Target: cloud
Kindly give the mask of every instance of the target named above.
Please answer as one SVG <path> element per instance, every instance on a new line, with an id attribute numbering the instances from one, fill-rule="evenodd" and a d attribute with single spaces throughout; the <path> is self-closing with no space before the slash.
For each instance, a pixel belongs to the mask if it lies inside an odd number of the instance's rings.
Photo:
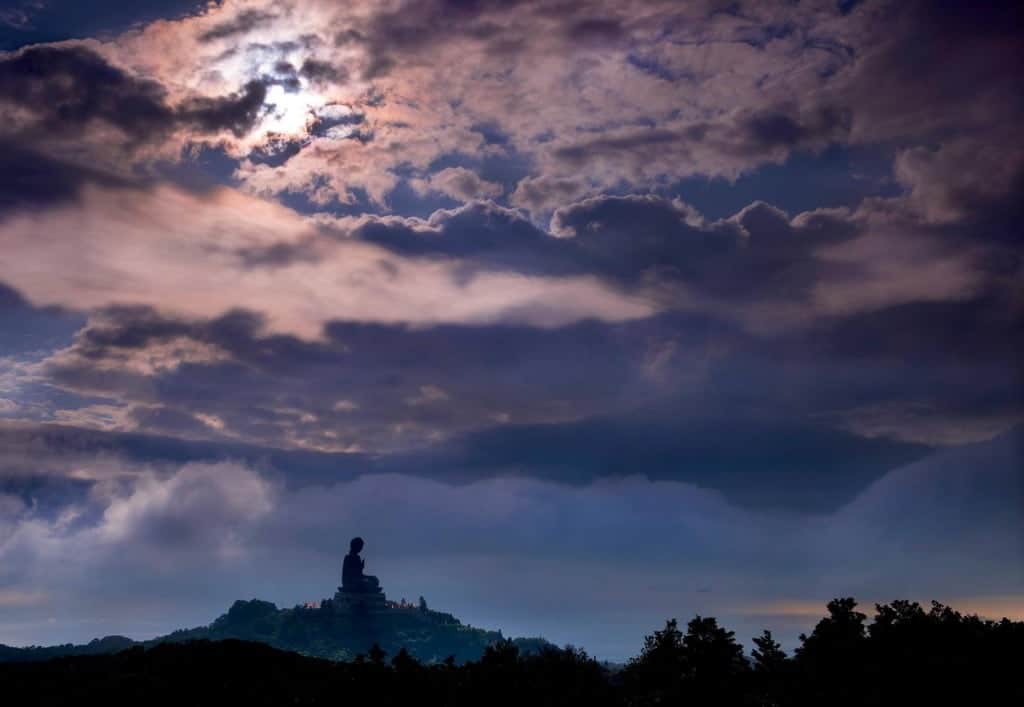
<path id="1" fill-rule="evenodd" d="M 5 275 L 34 302 L 89 309 L 90 323 L 71 340 L 71 327 L 32 363 L 35 379 L 18 395 L 35 397 L 30 418 L 72 421 L 93 426 L 332 451 L 410 449 L 492 425 L 557 424 L 618 414 L 670 395 L 701 395 L 705 401 L 727 400 L 733 375 L 761 402 L 807 399 L 788 414 L 867 435 L 940 444 L 989 436 L 1013 423 L 1021 413 L 1014 292 L 985 250 L 951 243 L 899 210 L 901 200 L 881 200 L 850 209 L 823 209 L 791 216 L 765 203 L 754 203 L 729 218 L 710 223 L 685 202 L 649 195 L 592 197 L 554 211 L 550 234 L 516 211 L 483 201 L 436 212 L 427 219 L 371 216 L 306 219 L 287 209 L 227 189 L 199 195 L 159 186 L 131 191 L 87 188 L 79 202 L 40 215 L 13 214 L 0 228 L 15 257 Z M 862 424 L 869 410 L 903 405 L 931 411 L 930 424 L 903 416 L 905 424 Z M 443 389 L 450 399 L 443 405 L 408 405 L 427 385 Z M 39 239 L 39 232 L 74 233 L 74 239 Z M 338 400 L 352 401 L 359 415 L 334 408 Z M 797 387 L 785 394 L 775 387 L 781 379 Z M 803 374 L 786 370 L 786 361 L 800 362 Z M 76 397 L 56 400 L 54 389 Z"/>
<path id="2" fill-rule="evenodd" d="M 258 153 L 283 136 L 300 147 L 279 165 L 243 164 L 236 174 L 248 189 L 264 195 L 307 194 L 315 204 L 354 204 L 363 190 L 379 209 L 411 168 L 420 174 L 453 155 L 474 155 L 487 144 L 478 126 L 492 125 L 506 137 L 499 151 L 526 159 L 532 168 L 528 178 L 559 186 L 569 200 L 598 189 L 650 189 L 696 175 L 734 179 L 803 151 L 819 151 L 832 144 L 879 145 L 887 154 L 943 142 L 968 130 L 984 145 L 1020 145 L 1020 104 L 1011 99 L 1021 44 L 1007 29 L 1016 15 L 1007 3 L 995 3 L 966 17 L 958 11 L 938 12 L 928 3 L 870 3 L 847 11 L 828 3 L 784 8 L 767 2 L 724 13 L 715 3 L 645 0 L 626 3 L 400 3 L 388 5 L 316 1 L 282 12 L 264 0 L 211 5 L 192 15 L 147 25 L 89 45 L 109 61 L 111 89 L 79 81 L 96 98 L 89 110 L 115 103 L 123 88 L 142 112 L 133 123 L 102 112 L 120 131 L 176 121 L 183 139 L 207 140 L 215 124 L 220 144 L 238 158 Z M 307 115 L 332 102 L 349 105 L 366 118 L 358 136 L 318 134 Z M 224 103 L 221 109 L 171 115 L 173 107 L 187 105 L 192 90 Z M 25 49 L 36 56 L 86 50 L 63 45 Z M 513 202 L 539 209 L 537 189 L 528 197 L 526 181 Z M 261 85 L 276 110 L 253 114 Z M 275 66 L 292 66 L 287 80 L 275 75 Z M 950 67 L 959 67 L 976 81 L 962 81 Z M 552 193 L 544 199 L 546 211 L 559 206 Z M 84 79 L 100 69 L 78 66 Z M 588 189 L 567 189 L 574 180 Z"/>
<path id="3" fill-rule="evenodd" d="M 1010 206 L 1024 181 L 1024 145 L 1011 140 L 1005 143 L 974 138 L 961 138 L 944 143 L 936 149 L 916 147 L 901 151 L 894 161 L 894 172 L 898 180 L 910 190 L 909 201 L 927 222 L 938 224 L 946 224 L 962 222 L 992 221 L 992 216 L 1007 224 L 987 236 L 996 239 L 1006 239 L 1005 227 L 1019 218 L 1019 207 Z"/>
<path id="4" fill-rule="evenodd" d="M 868 440 L 791 417 L 782 423 L 754 413 L 723 415 L 668 402 L 616 416 L 600 416 L 559 424 L 503 425 L 479 430 L 434 450 L 420 450 L 397 464 L 424 463 L 433 468 L 445 468 L 451 477 L 473 479 L 498 473 L 584 484 L 597 479 L 641 475 L 652 480 L 681 481 L 717 491 L 732 503 L 745 506 L 821 512 L 833 510 L 890 469 L 925 455 L 929 448 L 879 438 Z M 717 405 L 713 399 L 704 401 L 705 408 Z"/>
<path id="5" fill-rule="evenodd" d="M 38 368 L 49 384 L 82 395 L 118 399 L 125 407 L 125 428 L 189 436 L 218 437 L 217 431 L 196 424 L 196 414 L 213 415 L 224 423 L 223 433 L 262 444 L 330 450 L 405 448 L 499 421 L 533 422 L 565 420 L 617 407 L 652 390 L 644 366 L 650 324 L 604 326 L 592 321 L 553 329 L 508 325 L 451 325 L 415 328 L 338 322 L 328 325 L 323 340 L 307 341 L 261 331 L 258 320 L 238 314 L 206 321 L 184 321 L 139 308 L 125 308 L 97 314 L 68 347 L 51 355 Z M 448 395 L 444 404 L 408 405 L 409 401 L 435 402 Z M 66 400 L 64 415 L 78 414 Z M 407 351 L 420 352 L 412 361 Z M 682 352 L 675 359 L 689 360 Z"/>
<path id="6" fill-rule="evenodd" d="M 519 181 L 514 191 L 510 196 L 510 201 L 512 205 L 525 209 L 535 216 L 572 202 L 587 192 L 587 186 L 576 178 L 554 178 L 541 176 L 539 177 L 526 177 Z"/>
<path id="7" fill-rule="evenodd" d="M 431 191 L 444 194 L 458 201 L 467 202 L 498 197 L 503 193 L 503 187 L 499 184 L 481 179 L 475 172 L 461 167 L 451 167 L 440 170 L 427 178 L 414 183 L 421 191 Z"/>
<path id="8" fill-rule="evenodd" d="M 256 28 L 265 26 L 274 19 L 274 15 L 269 13 L 251 9 L 241 10 L 233 19 L 215 24 L 199 35 L 200 41 L 207 42 L 224 39 L 247 33 Z"/>
<path id="9" fill-rule="evenodd" d="M 940 141 L 956 133 L 974 135 L 991 144 L 1003 143 L 1006 135 L 1017 146 L 1022 137 L 1014 122 L 1024 108 L 1012 86 L 1017 81 L 1013 68 L 1024 56 L 1024 45 L 1013 29 L 1021 20 L 1020 7 L 1011 2 L 993 2 L 977 8 L 955 5 L 941 7 L 929 2 L 918 1 L 902 3 L 880 3 L 877 8 L 861 8 L 861 14 L 887 31 L 878 33 L 863 48 L 857 61 L 850 67 L 843 90 L 845 101 L 855 108 L 851 137 L 855 142 L 905 140 L 925 146 L 930 138 Z"/>
<path id="10" fill-rule="evenodd" d="M 347 78 L 347 72 L 343 67 L 339 67 L 327 62 L 317 60 L 317 59 L 311 58 L 304 60 L 299 70 L 300 75 L 316 83 L 322 82 L 329 83 L 343 83 Z"/>
<path id="11" fill-rule="evenodd" d="M 31 122 L 21 119 L 26 128 L 35 128 L 44 131 L 61 132 L 80 128 L 92 121 L 103 121 L 138 139 L 154 132 L 167 132 L 174 124 L 174 113 L 164 102 L 165 93 L 158 83 L 137 78 L 111 65 L 90 49 L 80 46 L 53 47 L 44 45 L 30 47 L 4 57 L 0 64 L 0 98 L 4 101 L 9 116 L 16 120 L 20 111 L 35 113 Z M 12 130 L 9 122 L 5 131 Z"/>
<path id="12" fill-rule="evenodd" d="M 176 95 L 184 77 L 199 75 L 208 92 L 221 93 L 266 78 L 278 66 L 300 67 L 291 74 L 286 121 L 263 119 L 248 136 L 231 142 L 232 152 L 242 156 L 271 140 L 276 129 L 301 140 L 312 136 L 302 117 L 328 101 L 353 104 L 368 117 L 362 141 L 322 138 L 305 142 L 299 153 L 273 170 L 245 166 L 238 175 L 259 193 L 326 192 L 343 203 L 350 203 L 355 189 L 366 189 L 375 203 L 384 204 L 399 175 L 409 164 L 421 172 L 448 153 L 470 154 L 484 145 L 478 125 L 495 125 L 508 137 L 508 147 L 534 160 L 543 174 L 532 175 L 559 181 L 577 177 L 607 187 L 623 179 L 640 188 L 691 173 L 734 176 L 763 162 L 780 162 L 794 149 L 819 147 L 844 135 L 846 113 L 816 97 L 840 56 L 828 52 L 806 57 L 821 74 L 794 69 L 798 33 L 776 35 L 774 43 L 749 41 L 752 24 L 774 22 L 773 12 L 754 12 L 747 23 L 702 2 L 687 7 L 657 1 L 593 6 L 485 3 L 456 7 L 444 2 L 406 3 L 386 7 L 314 2 L 288 13 L 277 13 L 269 3 L 255 1 L 210 7 L 196 16 L 155 24 L 104 43 L 101 50 L 126 65 L 138 66 Z M 706 49 L 702 58 L 686 56 L 642 59 L 638 56 L 693 44 L 690 31 Z M 810 31 L 828 32 L 823 12 L 795 13 L 790 21 Z M 716 68 L 732 66 L 734 89 L 727 96 L 714 84 Z M 683 65 L 666 70 L 678 79 L 670 81 L 648 69 L 674 60 Z M 448 66 L 445 84 L 423 67 Z M 527 57 L 537 57 L 545 70 L 528 69 Z M 805 103 L 792 100 L 806 91 L 812 97 Z M 172 60 L 164 51 L 174 45 L 180 49 Z M 467 190 L 446 181 L 463 198 Z M 617 175 L 609 171 L 616 159 L 620 162 Z M 338 169 L 323 169 L 324 160 Z"/>
<path id="13" fill-rule="evenodd" d="M 8 177 L 0 191 L 0 217 L 5 212 L 16 209 L 37 209 L 52 204 L 75 199 L 86 184 L 99 184 L 129 189 L 138 186 L 138 181 L 133 182 L 127 179 L 87 165 L 72 164 L 46 156 L 15 141 L 0 138 L 0 168 Z"/>
<path id="14" fill-rule="evenodd" d="M 320 236 L 315 225 L 288 209 L 223 188 L 200 196 L 163 185 L 143 192 L 89 188 L 78 201 L 43 212 L 11 214 L 0 226 L 0 243 L 15 256 L 6 262 L 0 276 L 36 303 L 69 305 L 83 310 L 127 303 L 165 308 L 184 316 L 212 318 L 241 307 L 259 312 L 270 332 L 288 332 L 307 338 L 319 337 L 325 322 L 343 320 L 432 324 L 447 322 L 519 322 L 542 326 L 559 326 L 590 317 L 619 321 L 648 316 L 656 309 L 639 294 L 630 293 L 583 274 L 558 278 L 508 272 L 487 272 L 464 278 L 458 260 L 418 261 L 397 256 L 369 243 Z M 276 247 L 308 246 L 313 258 L 253 268 L 250 251 Z"/>
<path id="15" fill-rule="evenodd" d="M 1011 426 L 1023 413 L 1014 345 L 995 327 L 984 358 L 938 345 L 930 356 L 908 359 L 923 339 L 946 331 L 952 312 L 901 311 L 907 341 L 878 348 L 870 331 L 898 314 L 891 311 L 827 330 L 759 340 L 706 319 L 668 317 L 615 325 L 590 322 L 556 329 L 504 326 L 442 326 L 425 328 L 337 323 L 329 325 L 326 340 L 310 342 L 260 331 L 250 317 L 235 316 L 203 322 L 180 321 L 140 309 L 109 311 L 80 332 L 72 345 L 33 367 L 47 387 L 106 401 L 51 403 L 51 417 L 105 428 L 114 414 L 121 429 L 220 441 L 222 451 L 208 450 L 200 458 L 254 458 L 288 449 L 407 454 L 380 463 L 401 471 L 445 468 L 463 478 L 481 478 L 509 472 L 575 482 L 636 471 L 666 478 L 684 478 L 729 492 L 732 498 L 799 506 L 837 503 L 892 465 L 913 457 L 921 448 L 885 442 L 895 440 L 933 445 L 987 438 Z M 330 462 L 331 454 L 316 463 L 300 456 L 286 467 L 301 479 Z M 279 447 L 278 451 L 240 451 L 225 441 Z M 353 456 L 339 455 L 337 465 L 348 469 Z M 738 435 L 746 440 L 741 454 L 733 442 Z M 837 461 L 829 446 L 845 449 Z M 820 475 L 820 468 L 833 469 L 835 477 Z"/>
<path id="16" fill-rule="evenodd" d="M 682 177 L 693 173 L 734 178 L 765 162 L 782 163 L 795 150 L 819 150 L 834 142 L 841 141 L 848 130 L 849 119 L 842 109 L 827 106 L 803 108 L 783 105 L 763 108 L 730 111 L 725 118 L 713 122 L 668 120 L 655 127 L 647 125 L 608 129 L 584 137 L 560 141 L 545 158 L 545 163 L 554 174 L 565 175 L 582 172 L 593 176 L 601 184 L 611 187 L 622 174 L 635 184 L 655 184 L 664 176 Z M 697 169 L 678 168 L 680 164 L 697 164 Z"/>
<path id="17" fill-rule="evenodd" d="M 0 57 L 0 113 L 6 118 L 0 130 L 5 138 L 34 144 L 38 149 L 51 150 L 50 140 L 69 142 L 72 150 L 86 148 L 92 155 L 98 148 L 89 148 L 89 139 L 99 142 L 106 151 L 117 145 L 130 151 L 145 146 L 162 147 L 176 132 L 185 130 L 196 137 L 226 132 L 241 136 L 253 126 L 264 103 L 267 88 L 260 80 L 249 80 L 238 93 L 219 97 L 189 95 L 176 105 L 171 105 L 166 89 L 156 80 L 140 77 L 112 64 L 105 58 L 85 45 L 65 44 L 61 45 L 34 45 Z"/>

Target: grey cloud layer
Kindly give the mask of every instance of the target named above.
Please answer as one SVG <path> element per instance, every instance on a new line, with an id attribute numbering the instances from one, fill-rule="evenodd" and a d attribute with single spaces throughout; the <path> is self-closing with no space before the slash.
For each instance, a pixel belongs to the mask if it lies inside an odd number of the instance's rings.
<path id="1" fill-rule="evenodd" d="M 62 407 L 61 419 L 86 424 L 100 412 L 110 428 L 318 449 L 386 451 L 427 445 L 487 426 L 561 424 L 594 418 L 628 426 L 635 411 L 676 396 L 701 402 L 662 406 L 662 417 L 692 423 L 703 413 L 753 418 L 753 434 L 763 441 L 764 420 L 783 409 L 797 422 L 791 434 L 821 447 L 821 423 L 862 434 L 937 445 L 982 438 L 1014 424 L 1023 414 L 1018 353 L 1024 338 L 1002 244 L 950 242 L 945 225 L 933 226 L 887 213 L 904 202 L 883 200 L 855 210 L 822 210 L 791 217 L 761 202 L 711 224 L 684 202 L 649 196 L 592 197 L 555 211 L 550 234 L 512 210 L 485 201 L 437 212 L 428 219 L 373 217 L 321 220 L 321 231 L 307 224 L 290 240 L 280 240 L 268 222 L 297 227 L 295 214 L 271 208 L 263 219 L 246 212 L 254 227 L 239 233 L 235 251 L 220 229 L 220 251 L 240 277 L 275 283 L 272 298 L 259 286 L 250 299 L 212 285 L 218 299 L 179 309 L 161 299 L 146 305 L 108 307 L 109 284 L 97 312 L 69 345 L 35 366 L 43 381 L 90 399 Z M 602 282 L 593 292 L 641 292 L 651 303 L 651 312 L 590 322 L 580 314 L 556 327 L 536 327 L 553 303 L 543 296 L 532 304 L 539 313 L 517 308 L 517 294 L 490 321 L 456 313 L 452 322 L 430 321 L 431 328 L 407 328 L 430 314 L 416 304 L 394 322 L 370 311 L 327 307 L 300 327 L 288 317 L 318 299 L 283 275 L 296 268 L 306 278 L 339 272 L 340 253 L 362 254 L 367 266 L 356 268 L 343 297 L 381 290 L 417 295 L 421 269 L 445 265 L 443 283 L 455 303 L 494 293 L 490 282 Z M 588 432 L 575 442 L 568 427 L 558 453 L 590 461 L 552 465 L 568 478 L 590 478 L 606 467 L 587 452 L 588 439 L 608 438 L 608 433 Z M 904 456 L 875 458 L 867 441 L 863 464 L 852 446 L 849 478 L 835 487 L 848 494 Z M 651 447 L 664 450 L 664 470 L 687 465 L 671 442 L 675 430 L 653 426 L 658 443 L 625 435 L 623 458 Z M 550 475 L 529 452 L 512 467 Z M 210 250 L 189 268 L 193 283 L 210 265 Z M 711 455 L 696 472 L 710 476 L 727 462 Z M 240 214 L 254 204 L 244 198 L 225 215 Z M 808 470 L 826 461 L 812 456 L 796 465 Z M 882 237 L 900 227 L 901 248 Z M 213 232 L 200 219 L 196 244 Z M 141 236 L 133 252 L 150 253 Z M 456 449 L 453 464 L 471 467 Z M 26 256 L 35 245 L 21 240 Z"/>

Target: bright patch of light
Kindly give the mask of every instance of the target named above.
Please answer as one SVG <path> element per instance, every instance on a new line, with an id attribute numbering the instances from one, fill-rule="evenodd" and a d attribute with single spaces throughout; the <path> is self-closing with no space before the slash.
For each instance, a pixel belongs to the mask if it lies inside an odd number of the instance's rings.
<path id="1" fill-rule="evenodd" d="M 280 85 L 269 86 L 266 100 L 267 112 L 260 124 L 259 131 L 265 135 L 274 134 L 304 136 L 310 123 L 315 119 L 315 111 L 326 103 L 321 96 L 304 88 L 290 92 Z"/>

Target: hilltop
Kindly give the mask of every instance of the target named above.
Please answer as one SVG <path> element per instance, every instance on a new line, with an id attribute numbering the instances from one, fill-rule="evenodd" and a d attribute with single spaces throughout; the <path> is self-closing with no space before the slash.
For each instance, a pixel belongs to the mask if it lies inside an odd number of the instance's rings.
<path id="1" fill-rule="evenodd" d="M 259 642 L 280 649 L 332 660 L 349 660 L 368 653 L 375 643 L 389 655 L 395 655 L 403 648 L 420 662 L 439 663 L 451 656 L 458 663 L 479 659 L 487 647 L 504 640 L 501 631 L 478 628 L 464 624 L 450 613 L 435 611 L 422 606 L 401 606 L 389 601 L 386 606 L 367 612 L 341 610 L 329 599 L 316 606 L 299 606 L 281 609 L 271 602 L 253 599 L 235 601 L 227 611 L 208 625 L 180 630 L 146 641 L 137 641 L 121 636 L 107 636 L 85 644 L 19 648 L 0 645 L 0 662 L 16 662 L 40 660 L 64 656 L 98 655 L 115 653 L 137 645 L 148 648 L 165 643 L 179 643 L 198 640 L 220 641 L 230 639 Z M 535 652 L 549 644 L 542 638 L 517 638 L 511 642 L 524 653 Z"/>

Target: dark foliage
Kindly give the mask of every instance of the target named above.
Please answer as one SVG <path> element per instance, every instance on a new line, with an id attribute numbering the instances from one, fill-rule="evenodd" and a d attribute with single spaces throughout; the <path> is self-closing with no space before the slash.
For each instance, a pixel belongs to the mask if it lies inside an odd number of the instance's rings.
<path id="1" fill-rule="evenodd" d="M 0 666 L 0 682 L 4 687 L 5 703 L 15 705 L 99 704 L 108 705 L 327 705 L 367 703 L 384 707 L 391 705 L 537 705 L 588 704 L 596 707 L 615 704 L 614 691 L 599 665 L 580 650 L 551 648 L 524 657 L 511 642 L 503 641 L 488 649 L 479 662 L 457 666 L 451 661 L 423 666 L 403 650 L 389 661 L 379 647 L 351 662 L 333 662 L 282 651 L 257 643 L 230 640 L 218 642 L 198 641 L 180 644 L 165 643 L 150 649 L 137 646 L 113 655 L 63 657 L 44 662 L 12 663 Z"/>
<path id="2" fill-rule="evenodd" d="M 305 705 L 370 703 L 376 705 L 560 705 L 627 706 L 666 705 L 770 707 L 825 705 L 1024 705 L 1024 686 L 1015 672 L 1024 644 L 1024 623 L 1005 620 L 995 622 L 961 614 L 937 603 L 928 610 L 913 602 L 900 601 L 878 606 L 871 624 L 852 599 L 837 599 L 828 605 L 829 614 L 802 641 L 794 656 L 789 658 L 768 631 L 756 638 L 749 661 L 732 635 L 712 618 L 695 617 L 682 632 L 674 619 L 647 638 L 641 654 L 620 671 L 611 671 L 579 649 L 546 647 L 526 654 L 512 641 L 498 639 L 476 660 L 459 665 L 453 658 L 423 664 L 404 648 L 392 655 L 376 644 L 350 662 L 335 662 L 279 650 L 264 644 L 237 640 L 169 642 L 150 647 L 134 646 L 115 654 L 66 656 L 49 660 L 0 664 L 0 680 L 7 705 L 95 704 L 218 705 Z M 254 621 L 272 615 L 272 608 L 249 604 L 237 608 Z"/>

